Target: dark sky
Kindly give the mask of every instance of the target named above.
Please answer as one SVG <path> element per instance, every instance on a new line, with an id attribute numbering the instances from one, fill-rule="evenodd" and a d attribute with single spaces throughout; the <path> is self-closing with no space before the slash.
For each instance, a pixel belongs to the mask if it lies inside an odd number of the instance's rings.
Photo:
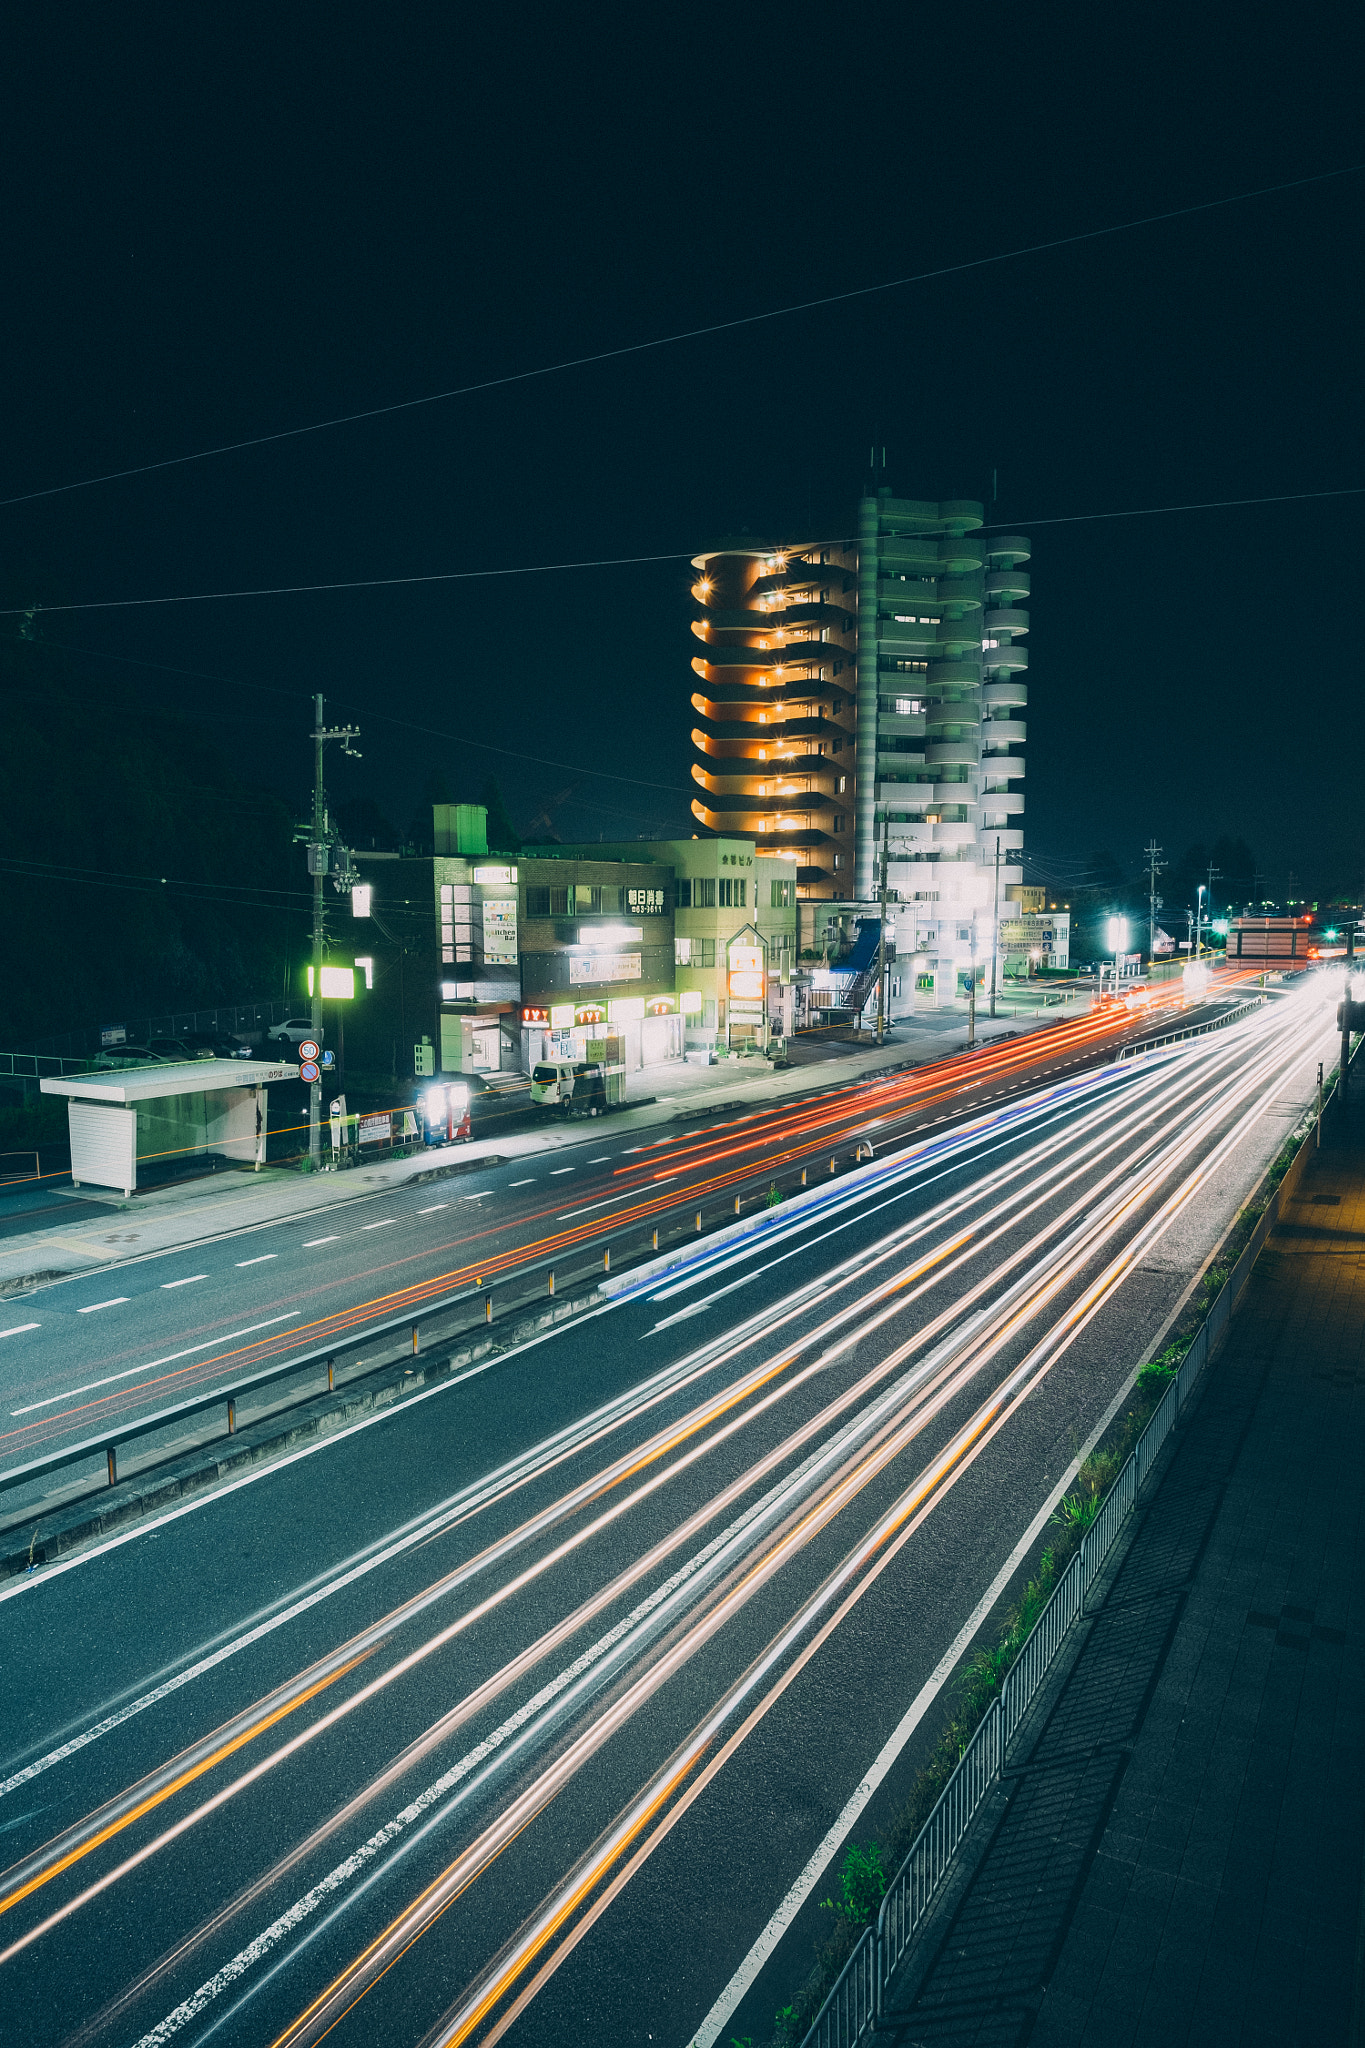
<path id="1" fill-rule="evenodd" d="M 4 52 L 5 498 L 1290 181 L 1364 161 L 1357 8 L 943 9 L 865 3 L 844 8 L 74 7 L 10 10 Z M 3 587 L 70 603 L 695 551 L 738 529 L 779 536 L 849 532 L 874 437 L 898 493 L 983 497 L 1034 537 L 1027 845 L 1061 879 L 1102 846 L 1130 864 L 1153 833 L 1171 852 L 1226 831 L 1247 837 L 1267 875 L 1348 876 L 1362 866 L 1358 630 L 1365 507 L 1361 497 L 1067 524 L 1072 515 L 1360 486 L 1360 175 L 1348 175 L 714 336 L 3 509 Z M 439 772 L 462 794 L 495 771 L 518 821 L 576 781 L 556 820 L 565 837 L 689 830 L 690 638 L 682 561 L 454 583 L 51 615 L 43 628 L 94 686 L 138 707 L 178 702 L 212 722 L 248 772 L 301 799 L 309 775 L 308 692 L 364 726 L 364 763 L 338 770 L 335 794 L 369 793 L 403 824 Z"/>

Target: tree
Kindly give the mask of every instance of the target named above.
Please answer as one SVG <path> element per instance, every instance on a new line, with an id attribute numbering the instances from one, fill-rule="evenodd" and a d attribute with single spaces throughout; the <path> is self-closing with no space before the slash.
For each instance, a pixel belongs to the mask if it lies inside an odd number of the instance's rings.
<path id="1" fill-rule="evenodd" d="M 487 811 L 487 839 L 490 850 L 513 853 L 519 852 L 522 842 L 508 814 L 498 781 L 490 775 L 484 783 L 480 798 Z"/>

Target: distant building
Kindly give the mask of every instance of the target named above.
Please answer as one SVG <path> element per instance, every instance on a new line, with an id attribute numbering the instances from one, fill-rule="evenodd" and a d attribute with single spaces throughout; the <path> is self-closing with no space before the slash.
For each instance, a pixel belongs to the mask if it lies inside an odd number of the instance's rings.
<path id="1" fill-rule="evenodd" d="M 995 905 L 1021 886 L 1022 833 L 1028 614 L 1030 544 L 1020 536 L 979 535 L 984 513 L 977 502 L 900 500 L 883 490 L 862 499 L 857 543 L 732 544 L 694 558 L 693 671 L 695 816 L 717 834 L 753 836 L 758 856 L 794 862 L 806 947 L 827 950 L 831 915 L 842 938 L 877 904 L 883 838 L 896 923 L 902 1009 L 913 987 L 934 1003 L 954 997 L 989 958 Z"/>
<path id="2" fill-rule="evenodd" d="M 1322 936 L 1314 917 L 1269 916 L 1265 917 L 1236 917 L 1229 919 L 1226 942 L 1227 958 L 1279 963 L 1318 957 Z"/>

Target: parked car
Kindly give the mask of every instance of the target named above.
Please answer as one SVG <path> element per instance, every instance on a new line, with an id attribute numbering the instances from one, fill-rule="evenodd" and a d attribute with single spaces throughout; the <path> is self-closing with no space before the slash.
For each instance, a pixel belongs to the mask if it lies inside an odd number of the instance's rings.
<path id="1" fill-rule="evenodd" d="M 194 1060 L 197 1056 L 186 1042 L 177 1038 L 150 1038 L 148 1042 L 148 1049 L 159 1058 L 176 1062 L 186 1062 Z"/>
<path id="2" fill-rule="evenodd" d="M 254 1049 L 245 1036 L 228 1036 L 200 1032 L 186 1034 L 184 1043 L 188 1049 L 187 1057 L 195 1059 L 216 1058 L 235 1060 L 256 1057 Z"/>
<path id="3" fill-rule="evenodd" d="M 291 1018 L 270 1027 L 267 1038 L 282 1047 L 286 1043 L 295 1046 L 315 1036 L 311 1018 Z M 322 1043 L 323 1033 L 319 1030 L 316 1042 Z"/>
<path id="4" fill-rule="evenodd" d="M 155 1052 L 149 1047 L 124 1043 L 117 1046 L 103 1049 L 96 1057 L 96 1065 L 113 1068 L 141 1065 L 169 1064 L 166 1055 Z"/>

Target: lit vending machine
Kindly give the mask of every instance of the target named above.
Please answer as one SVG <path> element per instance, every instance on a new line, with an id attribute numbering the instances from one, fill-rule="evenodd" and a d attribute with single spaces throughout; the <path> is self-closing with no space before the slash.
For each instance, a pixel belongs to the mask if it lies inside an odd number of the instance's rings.
<path id="1" fill-rule="evenodd" d="M 470 1088 L 466 1082 L 457 1080 L 428 1084 L 422 1095 L 423 1132 L 425 1143 L 430 1146 L 450 1144 L 471 1138 Z"/>

